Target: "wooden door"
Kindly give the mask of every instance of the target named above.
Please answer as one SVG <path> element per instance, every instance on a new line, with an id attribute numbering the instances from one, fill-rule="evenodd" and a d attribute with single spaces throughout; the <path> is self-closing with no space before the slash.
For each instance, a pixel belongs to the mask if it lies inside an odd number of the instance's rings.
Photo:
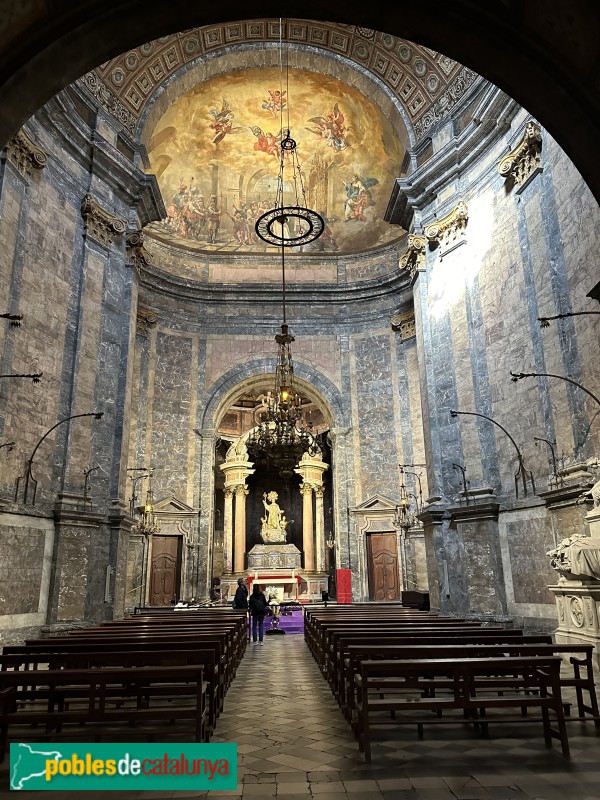
<path id="1" fill-rule="evenodd" d="M 369 593 L 370 599 L 381 602 L 399 600 L 401 595 L 398 559 L 397 537 L 396 533 L 374 533 L 367 536 L 369 581 Z"/>
<path id="2" fill-rule="evenodd" d="M 179 596 L 180 585 L 182 537 L 178 536 L 153 536 L 150 576 L 149 602 L 151 606 L 163 606 L 172 604 Z"/>

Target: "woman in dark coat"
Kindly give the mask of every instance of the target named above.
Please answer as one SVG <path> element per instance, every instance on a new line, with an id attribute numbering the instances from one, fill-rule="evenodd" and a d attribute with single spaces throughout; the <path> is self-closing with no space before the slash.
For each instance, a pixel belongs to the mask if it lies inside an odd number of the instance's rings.
<path id="1" fill-rule="evenodd" d="M 253 586 L 253 590 L 249 600 L 249 609 L 252 619 L 252 635 L 253 643 L 257 644 L 257 637 L 259 644 L 263 645 L 263 631 L 264 619 L 268 605 L 266 598 L 259 585 L 256 582 Z"/>

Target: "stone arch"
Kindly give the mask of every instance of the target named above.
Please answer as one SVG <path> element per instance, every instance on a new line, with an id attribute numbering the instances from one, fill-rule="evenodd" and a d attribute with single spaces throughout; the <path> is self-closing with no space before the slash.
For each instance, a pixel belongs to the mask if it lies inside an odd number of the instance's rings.
<path id="1" fill-rule="evenodd" d="M 252 388 L 258 385 L 265 385 L 274 381 L 276 363 L 275 358 L 259 358 L 236 366 L 215 381 L 204 395 L 205 404 L 200 427 L 209 429 L 216 428 L 229 403 L 242 388 Z M 343 404 L 341 392 L 322 372 L 303 362 L 295 359 L 294 366 L 297 388 L 314 402 L 330 421 L 331 427 L 348 427 L 348 413 Z"/>
<path id="2" fill-rule="evenodd" d="M 589 58 L 578 63 L 565 56 L 565 39 L 548 33 L 546 19 L 555 18 L 557 30 L 570 31 L 567 13 L 574 16 L 592 49 L 600 15 L 589 6 L 579 11 L 554 0 L 544 16 L 516 17 L 508 4 L 487 5 L 458 0 L 451 4 L 436 4 L 434 12 L 425 16 L 421 5 L 403 0 L 391 6 L 382 0 L 368 4 L 353 2 L 339 7 L 336 12 L 337 22 L 352 25 L 359 19 L 367 35 L 378 30 L 418 42 L 463 63 L 494 82 L 523 105 L 549 130 L 577 165 L 596 197 L 600 197 L 600 164 L 595 154 L 600 131 L 600 100 L 590 89 Z M 51 10 L 40 3 L 32 13 L 27 9 L 6 25 L 0 81 L 3 114 L 0 120 L 0 140 L 3 144 L 50 97 L 89 70 L 117 54 L 167 34 L 200 25 L 214 24 L 225 17 L 231 20 L 247 19 L 247 6 L 233 0 L 225 10 L 212 4 L 192 4 L 178 0 L 167 4 L 153 0 L 130 0 L 115 9 L 101 0 L 93 0 L 78 7 L 64 0 L 53 4 Z M 305 19 L 320 20 L 327 13 L 321 3 L 309 0 L 303 8 Z M 261 7 L 265 17 L 279 18 L 281 8 L 270 0 Z"/>

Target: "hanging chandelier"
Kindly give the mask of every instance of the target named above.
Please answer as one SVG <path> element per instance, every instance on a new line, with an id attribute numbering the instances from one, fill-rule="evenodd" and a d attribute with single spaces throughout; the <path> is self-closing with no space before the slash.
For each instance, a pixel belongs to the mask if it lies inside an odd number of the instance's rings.
<path id="1" fill-rule="evenodd" d="M 416 465 L 412 464 L 399 464 L 400 478 L 400 498 L 395 510 L 395 515 L 393 521 L 394 526 L 403 531 L 405 535 L 412 528 L 422 526 L 419 516 L 423 509 L 423 505 L 421 481 L 419 472 L 408 470 L 407 467 L 421 467 L 425 466 L 421 464 Z M 408 491 L 405 481 L 405 475 L 413 475 L 418 486 L 418 494 Z"/>
<path id="2" fill-rule="evenodd" d="M 313 432 L 311 422 L 304 419 L 301 398 L 294 385 L 294 373 L 290 344 L 296 340 L 289 330 L 286 314 L 285 248 L 302 246 L 314 241 L 324 232 L 324 220 L 318 213 L 307 208 L 302 170 L 297 153 L 297 145 L 290 132 L 289 71 L 287 61 L 285 72 L 287 103 L 287 122 L 285 126 L 283 103 L 280 108 L 281 130 L 286 132 L 280 144 L 280 159 L 274 207 L 260 216 L 255 225 L 256 234 L 266 243 L 280 248 L 282 272 L 282 317 L 281 332 L 274 337 L 278 347 L 274 390 L 268 392 L 257 412 L 257 424 L 249 434 L 246 444 L 249 454 L 254 457 L 264 457 L 277 464 L 281 475 L 290 475 L 304 452 L 314 457 L 322 452 Z M 284 79 L 282 30 L 284 22 L 280 19 L 280 93 L 282 97 Z"/>
<path id="3" fill-rule="evenodd" d="M 131 476 L 132 484 L 132 495 L 130 499 L 130 513 L 134 518 L 138 514 L 136 524 L 132 527 L 132 532 L 148 536 L 156 534 L 161 530 L 154 512 L 154 501 L 152 483 L 154 471 L 153 466 L 147 470 L 144 468 L 129 468 L 128 472 L 145 472 L 146 474 Z M 143 507 L 138 510 L 136 503 L 137 498 L 136 491 L 137 483 L 148 478 L 148 487 L 146 493 L 146 498 Z"/>

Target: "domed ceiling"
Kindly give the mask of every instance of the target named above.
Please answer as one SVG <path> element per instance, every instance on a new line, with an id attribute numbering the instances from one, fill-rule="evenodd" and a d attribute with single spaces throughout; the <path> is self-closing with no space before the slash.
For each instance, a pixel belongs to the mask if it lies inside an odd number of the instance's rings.
<path id="1" fill-rule="evenodd" d="M 228 252 L 274 250 L 255 235 L 254 222 L 266 211 L 276 206 L 277 180 L 281 157 L 280 144 L 288 119 L 303 172 L 307 206 L 321 214 L 327 223 L 325 233 L 304 250 L 346 253 L 363 251 L 399 238 L 399 229 L 382 221 L 395 177 L 399 175 L 404 153 L 403 140 L 376 106 L 356 89 L 324 74 L 300 70 L 286 70 L 283 84 L 278 68 L 241 70 L 204 81 L 175 101 L 156 125 L 149 142 L 150 171 L 157 176 L 168 214 L 167 220 L 149 227 L 157 237 L 207 250 Z M 295 205 L 291 186 L 283 199 Z"/>
<path id="2" fill-rule="evenodd" d="M 119 121 L 129 136 L 146 144 L 150 171 L 157 176 L 168 218 L 145 229 L 157 244 L 170 250 L 214 254 L 275 253 L 277 249 L 263 243 L 254 233 L 254 222 L 263 211 L 275 205 L 275 181 L 279 167 L 281 133 L 289 111 L 291 133 L 297 144 L 306 190 L 305 204 L 325 217 L 326 233 L 303 251 L 335 256 L 364 252 L 391 244 L 405 233 L 383 219 L 395 179 L 399 178 L 408 148 L 413 148 L 462 100 L 476 80 L 475 73 L 438 52 L 391 35 L 351 25 L 301 20 L 260 19 L 226 23 L 188 30 L 147 43 L 105 63 L 80 79 L 87 91 Z M 282 52 L 289 65 L 284 85 L 280 64 Z M 210 205 L 219 222 L 218 233 L 210 223 Z"/>

